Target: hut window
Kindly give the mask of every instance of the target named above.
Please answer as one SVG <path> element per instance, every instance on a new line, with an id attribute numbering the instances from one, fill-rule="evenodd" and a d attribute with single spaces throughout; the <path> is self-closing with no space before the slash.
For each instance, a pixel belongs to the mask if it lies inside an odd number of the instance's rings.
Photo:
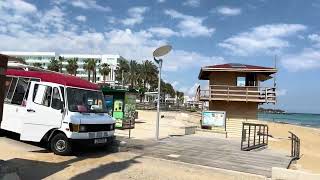
<path id="1" fill-rule="evenodd" d="M 245 86 L 246 84 L 246 77 L 237 77 L 237 86 Z"/>

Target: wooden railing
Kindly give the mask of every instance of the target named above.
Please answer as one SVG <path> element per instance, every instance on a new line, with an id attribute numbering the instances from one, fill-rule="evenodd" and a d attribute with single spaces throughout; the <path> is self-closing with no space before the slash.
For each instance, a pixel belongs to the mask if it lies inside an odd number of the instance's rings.
<path id="1" fill-rule="evenodd" d="M 268 126 L 264 124 L 247 123 L 243 123 L 242 128 L 241 148 L 241 150 L 246 151 L 263 147 L 268 145 Z"/>
<path id="2" fill-rule="evenodd" d="M 197 90 L 197 95 L 200 101 L 201 100 L 217 100 L 236 101 L 256 102 L 267 103 L 275 103 L 276 101 L 276 95 L 275 88 L 271 88 L 254 86 L 237 86 L 217 85 L 210 85 L 209 89 L 205 90 L 201 90 L 199 87 Z"/>
<path id="3" fill-rule="evenodd" d="M 291 135 L 291 156 L 293 160 L 301 159 L 300 158 L 300 138 L 293 133 L 289 131 L 289 132 Z"/>

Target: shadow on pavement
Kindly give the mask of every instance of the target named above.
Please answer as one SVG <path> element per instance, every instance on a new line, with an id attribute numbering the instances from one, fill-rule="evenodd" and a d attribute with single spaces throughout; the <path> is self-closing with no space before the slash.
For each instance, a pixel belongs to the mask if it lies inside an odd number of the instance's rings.
<path id="1" fill-rule="evenodd" d="M 19 171 L 18 174 L 22 180 L 26 179 L 33 179 L 35 180 L 40 179 L 44 179 L 69 167 L 74 163 L 84 160 L 92 158 L 99 158 L 108 154 L 101 152 L 86 152 L 88 153 L 83 153 L 76 157 L 72 159 L 57 163 L 25 159 L 17 158 L 11 159 L 6 162 L 10 165 L 14 167 L 18 167 Z M 140 157 L 137 156 L 130 159 L 118 162 L 113 162 L 107 163 L 95 168 L 80 174 L 77 174 L 73 177 L 64 177 L 67 179 L 99 179 L 109 174 L 115 173 L 123 170 L 129 167 L 134 163 L 139 163 L 135 159 Z"/>
<path id="2" fill-rule="evenodd" d="M 75 163 L 88 159 L 93 159 L 103 157 L 113 153 L 118 152 L 119 144 L 115 143 L 107 147 L 90 147 L 76 146 L 75 150 L 72 155 L 75 156 L 74 158 L 60 162 L 50 162 L 50 158 L 48 161 L 43 161 L 35 160 L 20 158 L 16 158 L 5 161 L 9 166 L 14 167 L 18 169 L 18 174 L 22 180 L 27 179 L 34 179 L 34 180 L 46 178 L 67 168 L 71 166 Z M 108 162 L 88 171 L 78 174 L 73 177 L 64 177 L 67 179 L 98 179 L 103 177 L 109 174 L 115 173 L 123 170 L 129 167 L 134 163 L 139 163 L 135 159 L 141 156 L 137 156 L 123 161 L 115 162 Z M 20 141 L 18 134 L 6 133 L 5 132 L 4 136 L 10 139 L 23 143 L 31 145 L 38 147 L 46 148 L 46 145 L 40 143 L 26 142 Z M 46 149 L 40 149 L 38 150 L 30 151 L 28 152 L 41 153 L 52 153 L 52 156 L 56 156 L 52 152 Z"/>
<path id="3" fill-rule="evenodd" d="M 135 157 L 124 161 L 107 163 L 96 168 L 92 169 L 88 171 L 77 175 L 71 178 L 73 180 L 81 180 L 96 179 L 100 179 L 106 176 L 123 170 L 129 168 L 132 164 L 139 163 L 139 162 L 135 160 L 141 156 L 137 156 Z"/>

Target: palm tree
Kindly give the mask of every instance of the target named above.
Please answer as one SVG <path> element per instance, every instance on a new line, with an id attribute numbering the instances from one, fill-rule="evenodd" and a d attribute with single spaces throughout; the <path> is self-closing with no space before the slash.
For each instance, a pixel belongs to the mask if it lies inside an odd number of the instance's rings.
<path id="1" fill-rule="evenodd" d="M 88 81 L 90 81 L 91 79 L 91 71 L 93 75 L 92 79 L 92 82 L 95 82 L 96 80 L 96 73 L 97 61 L 96 59 L 88 58 L 90 59 L 86 59 L 85 62 L 84 66 L 83 67 L 85 70 L 86 71 L 88 72 Z"/>
<path id="2" fill-rule="evenodd" d="M 60 56 L 58 57 L 59 65 L 59 72 L 62 73 L 63 65 L 64 60 L 65 61 L 64 57 Z"/>
<path id="3" fill-rule="evenodd" d="M 91 61 L 92 65 L 93 78 L 93 82 L 96 82 L 97 78 L 96 80 L 97 71 L 98 61 L 97 59 L 92 59 L 92 63 Z"/>
<path id="4" fill-rule="evenodd" d="M 170 83 L 168 83 L 164 82 L 161 78 L 161 90 L 164 95 L 168 95 L 167 94 L 171 96 L 171 97 L 175 97 L 176 92 L 175 91 L 173 87 Z"/>
<path id="5" fill-rule="evenodd" d="M 92 80 L 91 79 L 91 69 L 92 69 L 91 65 L 90 61 L 91 63 L 91 59 L 88 59 L 84 60 L 85 65 L 84 63 L 83 68 L 88 74 L 88 81 Z"/>
<path id="6" fill-rule="evenodd" d="M 72 59 L 68 59 L 68 65 L 66 67 L 66 71 L 70 74 L 76 76 L 77 70 L 79 67 L 77 63 L 78 62 L 78 58 L 74 58 Z"/>
<path id="7" fill-rule="evenodd" d="M 176 91 L 177 101 L 179 103 L 183 103 L 184 99 L 184 93 L 179 91 Z"/>
<path id="8" fill-rule="evenodd" d="M 50 63 L 48 65 L 47 69 L 52 71 L 59 72 L 60 66 L 59 65 L 59 61 L 54 58 L 51 58 Z"/>
<path id="9" fill-rule="evenodd" d="M 35 68 L 36 67 L 43 69 L 43 67 L 42 63 L 37 62 L 32 64 Z"/>
<path id="10" fill-rule="evenodd" d="M 142 76 L 144 80 L 143 83 L 143 87 L 146 88 L 146 84 L 151 85 L 149 86 L 155 85 L 155 86 L 157 85 L 158 73 L 158 69 L 156 65 L 150 61 L 148 60 L 147 60 L 143 62 L 143 70 L 139 73 L 142 73 L 141 77 Z"/>
<path id="11" fill-rule="evenodd" d="M 132 88 L 135 87 L 139 78 L 138 75 L 139 77 L 138 70 L 138 66 L 139 68 L 137 61 L 133 60 L 131 60 L 129 64 L 129 76 L 128 76 L 130 83 L 130 85 Z"/>
<path id="12" fill-rule="evenodd" d="M 121 82 L 124 84 L 127 84 L 128 83 L 128 79 L 127 78 L 123 78 L 123 77 L 127 77 L 127 73 L 129 72 L 129 64 L 127 60 L 123 58 L 121 58 L 120 60 L 119 58 L 117 69 L 116 67 L 115 73 L 115 77 L 116 81 Z"/>
<path id="13" fill-rule="evenodd" d="M 88 81 L 90 81 L 91 73 L 91 71 L 89 65 L 89 59 L 85 59 L 84 62 L 83 68 L 88 74 Z"/>
<path id="14" fill-rule="evenodd" d="M 104 63 L 100 65 L 99 71 L 100 73 L 103 77 L 103 82 L 105 83 L 106 76 L 108 76 L 111 70 L 108 64 L 106 63 Z"/>

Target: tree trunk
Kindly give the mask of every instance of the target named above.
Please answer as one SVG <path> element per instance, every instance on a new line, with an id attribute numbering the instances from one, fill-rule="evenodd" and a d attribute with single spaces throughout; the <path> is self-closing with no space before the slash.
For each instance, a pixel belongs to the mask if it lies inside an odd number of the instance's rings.
<path id="1" fill-rule="evenodd" d="M 95 73 L 93 69 L 92 74 L 93 74 L 92 77 L 92 82 L 95 82 Z"/>

